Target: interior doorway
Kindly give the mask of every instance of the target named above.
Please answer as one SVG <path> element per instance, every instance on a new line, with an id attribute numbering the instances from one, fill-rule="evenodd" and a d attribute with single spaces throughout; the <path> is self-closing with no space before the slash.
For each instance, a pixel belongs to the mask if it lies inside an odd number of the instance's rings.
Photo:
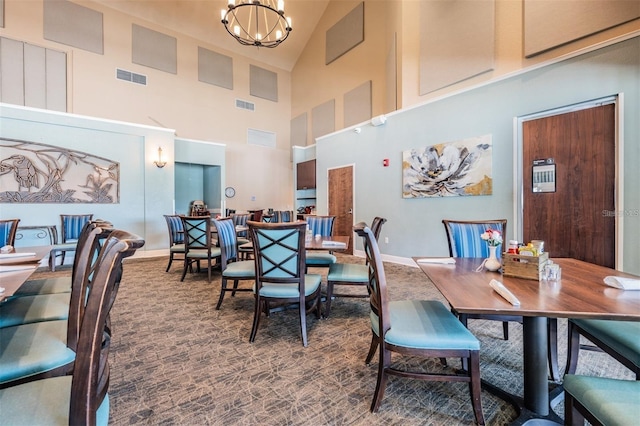
<path id="1" fill-rule="evenodd" d="M 570 257 L 613 268 L 616 267 L 617 230 L 616 217 L 616 182 L 619 177 L 616 165 L 617 150 L 616 135 L 616 97 L 594 101 L 520 119 L 521 151 L 520 177 L 521 239 L 526 242 L 535 239 L 545 240 L 545 250 L 553 257 Z"/>
<path id="2" fill-rule="evenodd" d="M 353 254 L 353 207 L 354 203 L 353 199 L 354 195 L 353 191 L 354 169 L 354 165 L 350 165 L 328 170 L 328 214 L 335 216 L 333 235 L 346 235 L 351 237 L 349 241 L 349 246 L 345 252 L 349 254 Z"/>

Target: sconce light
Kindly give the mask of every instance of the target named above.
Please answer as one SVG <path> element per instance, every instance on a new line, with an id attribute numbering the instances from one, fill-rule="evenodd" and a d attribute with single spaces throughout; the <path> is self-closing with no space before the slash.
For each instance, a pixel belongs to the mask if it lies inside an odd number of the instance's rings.
<path id="1" fill-rule="evenodd" d="M 384 114 L 379 116 L 378 116 L 371 119 L 371 124 L 374 126 L 380 126 L 385 124 L 386 120 L 386 116 Z"/>
<path id="2" fill-rule="evenodd" d="M 154 161 L 154 163 L 158 168 L 162 168 L 166 165 L 166 161 L 162 161 L 162 149 L 160 146 L 158 149 L 158 160 L 156 161 Z"/>

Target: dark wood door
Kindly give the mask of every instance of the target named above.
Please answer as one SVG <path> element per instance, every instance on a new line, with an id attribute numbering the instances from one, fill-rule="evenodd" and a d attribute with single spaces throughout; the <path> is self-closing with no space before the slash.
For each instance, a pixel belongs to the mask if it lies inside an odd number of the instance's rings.
<path id="1" fill-rule="evenodd" d="M 611 104 L 523 122 L 523 235 L 525 242 L 536 239 L 545 240 L 545 250 L 553 257 L 570 257 L 611 268 L 615 267 L 615 104 Z M 556 192 L 533 192 L 532 187 L 533 160 L 553 158 L 556 165 Z"/>
<path id="2" fill-rule="evenodd" d="M 353 165 L 329 170 L 328 177 L 328 214 L 336 216 L 333 231 L 334 235 L 345 235 L 350 237 L 349 246 L 346 252 L 353 255 Z"/>

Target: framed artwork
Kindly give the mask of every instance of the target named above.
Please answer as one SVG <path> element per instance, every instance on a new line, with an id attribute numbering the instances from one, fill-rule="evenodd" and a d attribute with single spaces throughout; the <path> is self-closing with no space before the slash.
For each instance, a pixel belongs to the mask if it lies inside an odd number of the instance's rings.
<path id="1" fill-rule="evenodd" d="M 0 138 L 0 203 L 85 203 L 114 204 L 119 203 L 119 188 L 120 182 L 119 163 L 108 159 L 82 152 L 44 144 L 13 139 Z"/>
<path id="2" fill-rule="evenodd" d="M 403 198 L 413 198 L 492 195 L 492 143 L 491 134 L 452 142 L 438 144 L 421 148 L 408 150 L 403 152 L 403 177 L 402 186 Z"/>

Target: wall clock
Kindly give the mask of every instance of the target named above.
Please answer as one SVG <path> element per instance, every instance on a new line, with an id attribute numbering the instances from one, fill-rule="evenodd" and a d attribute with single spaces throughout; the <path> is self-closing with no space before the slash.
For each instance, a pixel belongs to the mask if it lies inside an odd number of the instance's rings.
<path id="1" fill-rule="evenodd" d="M 235 189 L 232 187 L 227 187 L 225 190 L 225 195 L 227 198 L 231 198 L 235 196 Z"/>

